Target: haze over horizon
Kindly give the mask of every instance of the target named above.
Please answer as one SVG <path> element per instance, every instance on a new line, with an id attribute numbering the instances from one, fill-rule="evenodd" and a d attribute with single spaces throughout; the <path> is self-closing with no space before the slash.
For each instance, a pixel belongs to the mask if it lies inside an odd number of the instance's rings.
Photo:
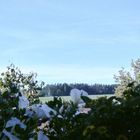
<path id="1" fill-rule="evenodd" d="M 87 83 L 91 84 L 95 83 L 110 84 L 114 83 L 113 75 L 118 73 L 122 66 L 127 69 L 130 69 L 131 59 L 135 60 L 139 58 L 140 46 L 140 7 L 139 9 L 140 1 L 138 0 L 119 0 L 115 1 L 109 0 L 97 0 L 99 1 L 91 0 L 71 0 L 67 1 L 61 0 L 22 0 L 7 0 L 3 1 L 0 1 L 0 48 L 1 52 L 0 59 L 0 71 L 4 71 L 5 67 L 13 63 L 25 72 L 31 72 L 29 71 L 37 72 L 39 80 L 43 80 L 47 83 Z"/>

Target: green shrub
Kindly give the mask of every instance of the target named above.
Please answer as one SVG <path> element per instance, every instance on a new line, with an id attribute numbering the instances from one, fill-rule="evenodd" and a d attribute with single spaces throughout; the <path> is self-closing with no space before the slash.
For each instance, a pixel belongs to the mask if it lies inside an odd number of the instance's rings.
<path id="1" fill-rule="evenodd" d="M 17 139 L 26 140 L 30 139 L 37 140 L 48 140 L 46 139 L 55 140 L 139 140 L 140 138 L 140 85 L 135 83 L 135 81 L 129 83 L 123 93 L 123 98 L 118 97 L 114 96 L 109 98 L 103 97 L 93 100 L 85 96 L 81 96 L 82 100 L 85 101 L 80 104 L 73 102 L 64 102 L 61 98 L 55 97 L 54 100 L 48 102 L 44 105 L 40 104 L 38 98 L 38 92 L 39 86 L 35 80 L 33 74 L 26 75 L 22 74 L 19 70 L 12 65 L 8 69 L 4 74 L 3 72 L 0 81 L 0 139 L 4 140 L 8 139 L 13 140 L 19 140 Z M 19 105 L 19 104 L 23 100 L 23 104 Z M 47 114 L 50 109 L 50 115 Z"/>

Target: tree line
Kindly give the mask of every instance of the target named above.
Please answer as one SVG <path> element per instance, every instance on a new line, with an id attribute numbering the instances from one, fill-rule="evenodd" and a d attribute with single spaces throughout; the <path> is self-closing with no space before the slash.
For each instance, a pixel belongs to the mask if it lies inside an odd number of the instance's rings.
<path id="1" fill-rule="evenodd" d="M 61 84 L 49 84 L 44 87 L 40 93 L 40 96 L 69 96 L 71 89 L 76 88 L 80 90 L 81 90 L 81 89 L 85 91 L 90 95 L 94 95 L 109 94 L 114 94 L 115 90 L 115 88 L 118 86 L 115 84 L 108 85 L 100 84 L 95 84 L 91 85 L 82 83 L 81 84 L 75 83 L 77 84 L 71 84 L 63 83 Z"/>

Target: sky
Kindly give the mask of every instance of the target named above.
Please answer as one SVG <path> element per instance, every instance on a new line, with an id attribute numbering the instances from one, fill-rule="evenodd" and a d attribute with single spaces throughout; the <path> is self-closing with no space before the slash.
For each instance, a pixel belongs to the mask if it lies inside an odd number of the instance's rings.
<path id="1" fill-rule="evenodd" d="M 115 82 L 113 75 L 118 73 L 122 66 L 127 69 L 130 67 L 131 61 L 139 58 L 140 54 L 140 0 L 71 0 L 1 0 L 0 5 L 0 71 L 4 71 L 6 67 L 12 63 L 21 69 L 24 73 L 35 72 L 38 74 L 38 79 L 48 83 L 82 83 L 95 84 L 93 83 L 111 84 Z"/>

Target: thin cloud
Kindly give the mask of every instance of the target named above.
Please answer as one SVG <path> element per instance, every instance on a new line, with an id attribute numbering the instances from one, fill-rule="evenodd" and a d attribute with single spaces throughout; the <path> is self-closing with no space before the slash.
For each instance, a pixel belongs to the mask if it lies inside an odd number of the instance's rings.
<path id="1" fill-rule="evenodd" d="M 37 72 L 39 81 L 40 80 L 42 80 L 48 83 L 59 83 L 63 82 L 72 83 L 74 82 L 75 83 L 81 82 L 80 83 L 100 83 L 107 83 L 107 80 L 109 84 L 114 83 L 113 76 L 113 75 L 117 73 L 118 69 L 119 68 L 99 67 L 87 67 L 67 65 L 61 65 L 59 66 L 31 66 L 33 67 L 28 66 L 24 67 L 21 67 L 21 71 L 22 69 L 24 73 L 35 72 Z"/>

